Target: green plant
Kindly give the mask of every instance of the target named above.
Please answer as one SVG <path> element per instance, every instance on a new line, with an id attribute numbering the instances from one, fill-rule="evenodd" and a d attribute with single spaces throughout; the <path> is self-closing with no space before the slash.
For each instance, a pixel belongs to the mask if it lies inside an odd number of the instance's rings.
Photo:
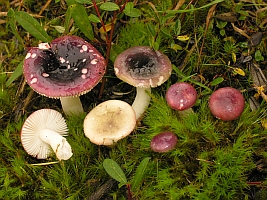
<path id="1" fill-rule="evenodd" d="M 149 156 L 148 158 L 144 158 L 137 167 L 135 175 L 133 177 L 130 182 L 128 182 L 125 174 L 118 164 L 113 160 L 111 159 L 106 159 L 103 161 L 103 165 L 107 173 L 113 178 L 120 183 L 119 186 L 120 188 L 122 185 L 126 185 L 127 189 L 128 199 L 132 199 L 132 192 L 134 193 L 136 190 L 140 188 L 140 184 L 144 175 L 146 168 L 147 165 L 150 159 Z"/>

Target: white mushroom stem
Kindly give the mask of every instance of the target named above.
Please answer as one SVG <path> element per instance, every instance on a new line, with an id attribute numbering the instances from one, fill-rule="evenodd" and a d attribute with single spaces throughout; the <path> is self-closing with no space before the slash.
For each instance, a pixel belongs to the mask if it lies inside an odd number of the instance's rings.
<path id="1" fill-rule="evenodd" d="M 83 113 L 84 113 L 84 111 L 82 105 L 82 104 L 79 97 L 61 97 L 60 99 L 62 107 L 63 110 L 66 115 L 72 115 L 70 114 L 77 115 Z"/>
<path id="2" fill-rule="evenodd" d="M 52 130 L 48 129 L 43 129 L 39 132 L 39 136 L 42 141 L 50 145 L 59 160 L 68 160 L 73 154 L 71 148 L 71 147 L 65 138 L 56 132 Z"/>
<path id="3" fill-rule="evenodd" d="M 148 107 L 150 102 L 151 97 L 150 96 L 149 94 L 151 93 L 151 88 L 148 88 L 136 87 L 136 96 L 134 101 L 132 105 L 133 108 L 136 114 L 136 118 L 137 120 L 141 117 Z"/>

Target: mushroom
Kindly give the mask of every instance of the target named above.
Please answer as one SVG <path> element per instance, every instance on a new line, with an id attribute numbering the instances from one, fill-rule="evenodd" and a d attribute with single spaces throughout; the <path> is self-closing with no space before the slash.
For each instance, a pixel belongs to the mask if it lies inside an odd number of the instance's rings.
<path id="1" fill-rule="evenodd" d="M 127 103 L 123 101 L 119 100 L 109 100 L 100 104 L 95 107 L 89 112 L 85 118 L 84 123 L 84 131 L 85 135 L 89 138 L 92 143 L 99 145 L 104 145 L 111 146 L 119 140 L 125 137 L 131 133 L 135 127 L 136 123 L 136 118 L 135 113 L 132 107 Z"/>
<path id="2" fill-rule="evenodd" d="M 23 69 L 25 78 L 29 86 L 39 94 L 52 98 L 60 98 L 63 111 L 67 114 L 78 114 L 84 112 L 79 96 L 88 92 L 95 86 L 96 86 L 103 76 L 106 70 L 106 64 L 105 60 L 102 56 L 91 44 L 76 36 L 64 36 L 56 39 L 51 42 L 51 46 L 46 43 L 39 44 L 39 47 L 34 47 L 29 50 L 25 58 Z"/>
<path id="3" fill-rule="evenodd" d="M 229 121 L 237 119 L 242 113 L 244 109 L 245 101 L 243 96 L 240 91 L 234 88 L 229 87 L 225 87 L 217 90 L 210 96 L 209 103 L 209 107 L 212 114 L 216 117 L 224 121 Z"/>
<path id="4" fill-rule="evenodd" d="M 178 111 L 180 115 L 185 115 L 193 112 L 192 108 L 191 108 L 195 103 L 197 99 L 197 92 L 193 86 L 188 83 L 183 82 L 179 82 L 172 85 L 170 87 L 167 91 L 166 94 L 166 100 L 168 105 L 172 108 Z"/>
<path id="5" fill-rule="evenodd" d="M 175 147 L 177 143 L 177 136 L 172 132 L 163 132 L 153 137 L 150 143 L 150 146 L 153 151 L 156 152 L 162 153 L 167 152 L 175 148 Z"/>
<path id="6" fill-rule="evenodd" d="M 151 92 L 151 88 L 156 87 L 162 84 L 169 78 L 171 74 L 172 68 L 171 62 L 168 57 L 159 51 L 155 51 L 147 46 L 137 46 L 128 49 L 123 52 L 116 57 L 114 64 L 114 68 L 116 76 L 127 83 L 136 87 L 136 96 L 132 106 L 136 114 L 136 119 L 139 119 L 148 107 L 150 101 L 150 97 L 149 93 Z"/>
<path id="7" fill-rule="evenodd" d="M 26 152 L 30 155 L 39 159 L 45 159 L 49 156 L 51 152 L 51 147 L 59 160 L 67 160 L 72 156 L 72 152 L 71 147 L 67 141 L 63 136 L 67 136 L 68 132 L 67 124 L 62 116 L 59 112 L 52 109 L 41 109 L 36 111 L 29 116 L 24 123 L 21 130 L 21 141 L 24 148 Z"/>

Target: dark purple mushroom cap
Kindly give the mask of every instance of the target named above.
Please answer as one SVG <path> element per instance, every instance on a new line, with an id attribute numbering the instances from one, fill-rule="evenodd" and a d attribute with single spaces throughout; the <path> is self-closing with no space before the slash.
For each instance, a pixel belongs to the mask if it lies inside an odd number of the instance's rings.
<path id="1" fill-rule="evenodd" d="M 243 95 L 236 89 L 229 87 L 225 87 L 217 90 L 210 96 L 209 103 L 209 107 L 212 114 L 216 117 L 224 121 L 228 121 L 236 119 L 241 115 L 244 109 L 245 101 Z"/>
<path id="2" fill-rule="evenodd" d="M 30 49 L 26 56 L 23 69 L 25 78 L 30 87 L 38 93 L 49 97 L 56 98 L 74 96 L 78 96 L 90 91 L 102 78 L 106 70 L 106 64 L 105 60 L 102 56 L 91 44 L 76 36 L 64 36 L 56 39 L 51 42 L 51 47 L 46 43 L 39 44 L 39 47 L 34 47 Z"/>
<path id="3" fill-rule="evenodd" d="M 114 63 L 114 68 L 116 76 L 127 83 L 136 87 L 142 87 L 147 88 L 152 87 L 156 87 L 160 85 L 166 81 L 171 75 L 172 67 L 171 62 L 168 57 L 159 51 L 156 51 L 147 46 L 137 46 L 128 49 L 118 55 Z"/>
<path id="4" fill-rule="evenodd" d="M 177 143 L 177 137 L 174 133 L 170 132 L 163 132 L 153 137 L 150 144 L 151 149 L 155 152 L 159 152 L 161 153 L 169 151 L 175 148 L 175 147 Z"/>
<path id="5" fill-rule="evenodd" d="M 174 109 L 177 110 L 181 111 L 184 110 L 191 108 L 195 103 L 197 99 L 197 92 L 193 86 L 187 83 L 183 82 L 179 82 L 172 85 L 170 87 L 167 91 L 166 94 L 166 100 L 169 106 Z"/>

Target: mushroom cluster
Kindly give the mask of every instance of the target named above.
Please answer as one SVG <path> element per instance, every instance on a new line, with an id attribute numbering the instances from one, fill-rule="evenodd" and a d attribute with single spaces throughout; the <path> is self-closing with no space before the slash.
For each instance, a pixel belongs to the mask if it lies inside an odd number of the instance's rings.
<path id="1" fill-rule="evenodd" d="M 38 47 L 34 47 L 29 50 L 25 58 L 23 69 L 25 78 L 29 86 L 39 94 L 52 98 L 60 98 L 63 111 L 67 114 L 76 114 L 84 112 L 82 105 L 78 96 L 79 96 L 88 92 L 97 85 L 102 78 L 106 70 L 106 63 L 103 57 L 91 44 L 76 36 L 62 36 L 52 41 L 50 45 L 46 43 L 41 43 Z"/>

